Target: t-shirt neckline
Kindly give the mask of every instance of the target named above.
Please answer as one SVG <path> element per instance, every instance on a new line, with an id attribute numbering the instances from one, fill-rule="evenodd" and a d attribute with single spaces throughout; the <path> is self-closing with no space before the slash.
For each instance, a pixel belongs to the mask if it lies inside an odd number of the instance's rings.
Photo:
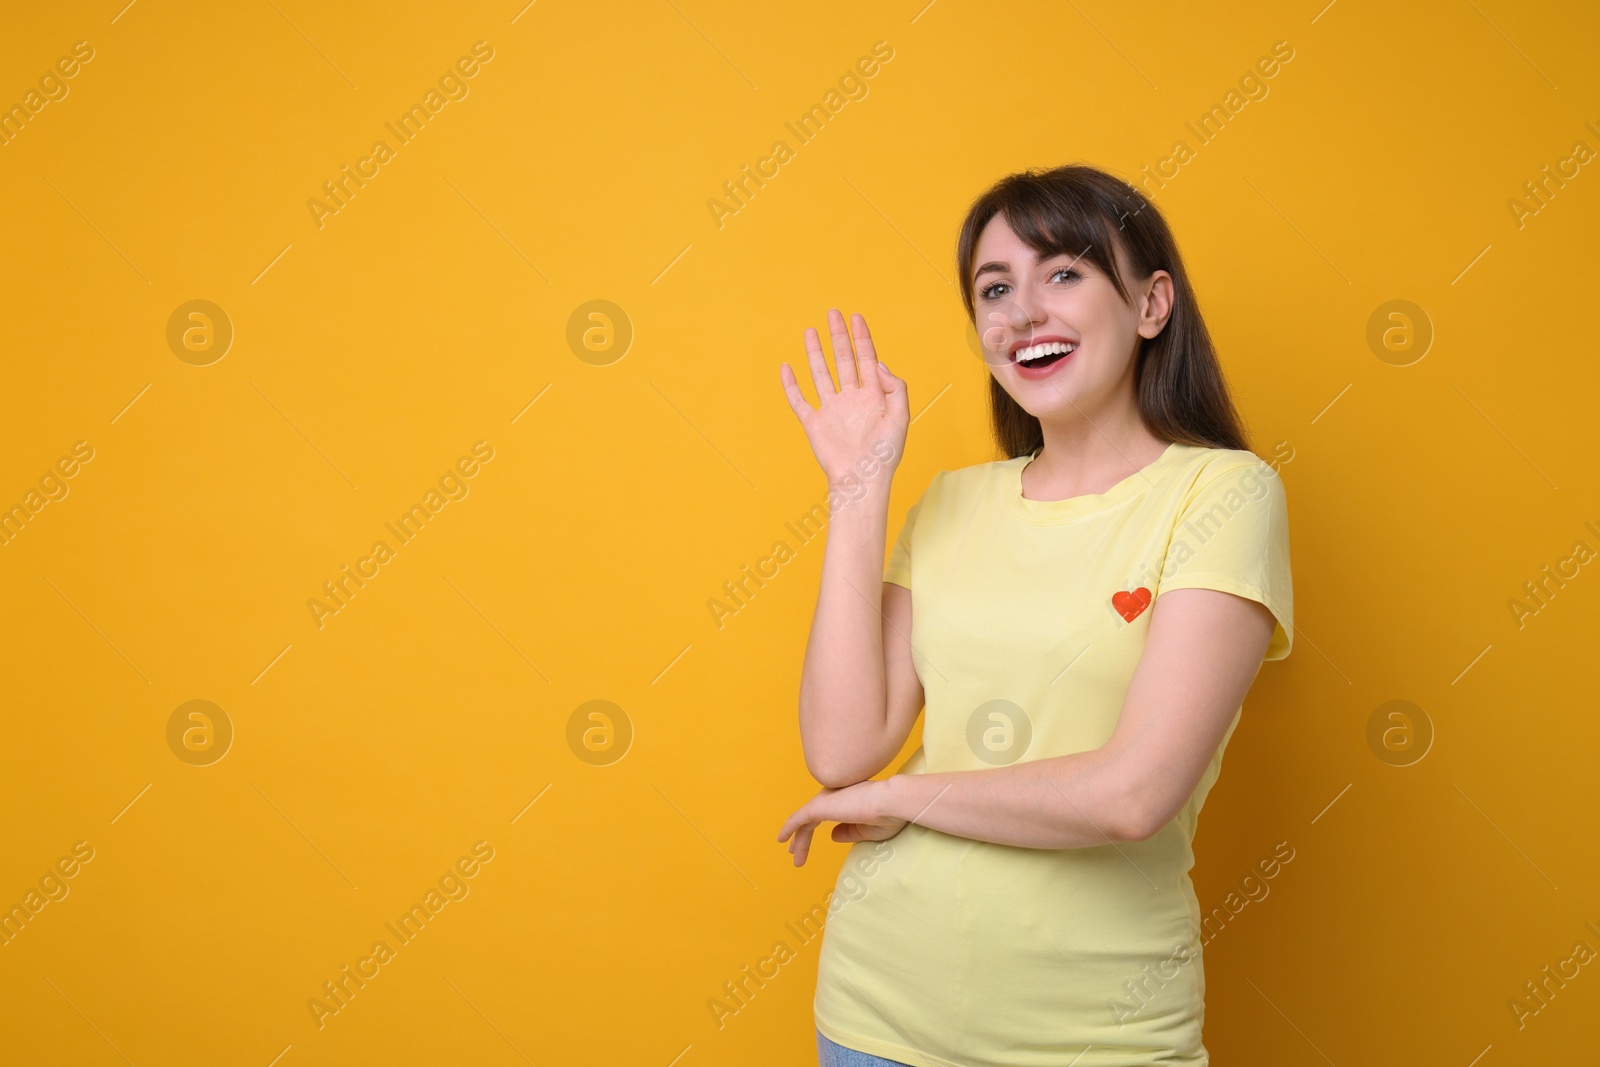
<path id="1" fill-rule="evenodd" d="M 1180 442 L 1170 442 L 1167 447 L 1155 460 L 1129 475 L 1102 493 L 1080 495 L 1060 500 L 1042 501 L 1024 497 L 1021 478 L 1023 468 L 1037 456 L 1039 450 L 1012 459 L 1006 464 L 1004 481 L 1008 506 L 1012 513 L 1027 522 L 1042 525 L 1052 525 L 1088 517 L 1125 504 L 1153 487 L 1155 477 L 1184 450 Z"/>

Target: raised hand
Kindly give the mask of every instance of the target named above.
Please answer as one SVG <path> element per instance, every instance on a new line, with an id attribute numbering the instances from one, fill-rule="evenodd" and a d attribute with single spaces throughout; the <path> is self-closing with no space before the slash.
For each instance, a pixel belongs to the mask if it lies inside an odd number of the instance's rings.
<path id="1" fill-rule="evenodd" d="M 837 390 L 815 328 L 806 328 L 804 336 L 812 378 L 819 396 L 820 408 L 813 410 L 800 389 L 793 370 L 784 362 L 779 372 L 787 397 L 831 486 L 845 483 L 865 472 L 886 468 L 891 474 L 903 455 L 909 420 L 907 385 L 878 362 L 866 322 L 860 314 L 852 315 L 853 351 L 842 313 L 831 308 L 828 316 L 838 380 Z"/>

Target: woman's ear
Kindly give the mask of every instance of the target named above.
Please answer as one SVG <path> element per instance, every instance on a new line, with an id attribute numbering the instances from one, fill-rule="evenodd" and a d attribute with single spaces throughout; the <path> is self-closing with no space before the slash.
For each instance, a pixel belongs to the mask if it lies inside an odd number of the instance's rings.
<path id="1" fill-rule="evenodd" d="M 1142 337 L 1153 338 L 1161 332 L 1170 317 L 1173 308 L 1174 292 L 1171 276 L 1164 270 L 1157 270 L 1144 282 L 1140 320 L 1137 332 Z"/>

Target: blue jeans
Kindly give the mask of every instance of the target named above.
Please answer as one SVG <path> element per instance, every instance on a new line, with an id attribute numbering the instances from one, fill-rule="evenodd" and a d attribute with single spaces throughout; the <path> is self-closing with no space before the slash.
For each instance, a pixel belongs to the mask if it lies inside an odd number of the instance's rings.
<path id="1" fill-rule="evenodd" d="M 819 1067 L 908 1067 L 902 1063 L 844 1047 L 833 1042 L 818 1030 L 817 1039 Z"/>

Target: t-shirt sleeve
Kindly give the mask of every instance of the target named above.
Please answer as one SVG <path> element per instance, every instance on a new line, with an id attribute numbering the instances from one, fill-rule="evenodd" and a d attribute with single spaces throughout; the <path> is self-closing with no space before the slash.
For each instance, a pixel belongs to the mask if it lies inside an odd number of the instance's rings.
<path id="1" fill-rule="evenodd" d="M 911 545 L 914 528 L 923 503 L 927 496 L 926 492 L 907 511 L 895 543 L 891 550 L 889 559 L 885 567 L 884 581 L 911 589 Z"/>
<path id="2" fill-rule="evenodd" d="M 1264 660 L 1281 660 L 1289 654 L 1293 633 L 1293 605 L 1286 498 L 1282 479 L 1267 464 L 1259 461 L 1227 468 L 1195 489 L 1177 517 L 1161 583 L 1161 592 L 1179 588 L 1210 588 L 1263 603 L 1277 620 Z"/>

